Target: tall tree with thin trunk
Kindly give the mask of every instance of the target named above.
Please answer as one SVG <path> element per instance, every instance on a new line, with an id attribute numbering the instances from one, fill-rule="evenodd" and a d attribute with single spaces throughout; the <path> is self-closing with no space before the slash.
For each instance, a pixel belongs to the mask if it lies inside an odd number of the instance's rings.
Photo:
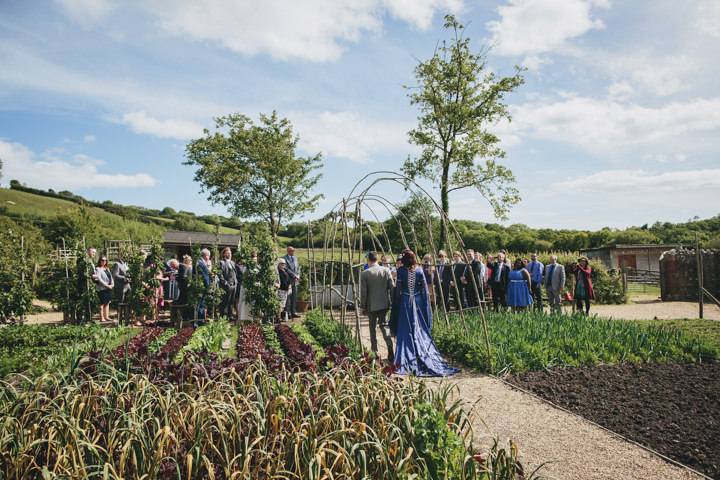
<path id="1" fill-rule="evenodd" d="M 476 54 L 470 51 L 470 39 L 464 35 L 466 29 L 451 15 L 447 15 L 444 27 L 451 32 L 451 39 L 441 42 L 429 60 L 419 61 L 414 71 L 417 86 L 403 86 L 410 91 L 411 103 L 420 107 L 419 126 L 409 132 L 409 141 L 424 149 L 418 158 L 408 158 L 403 167 L 403 172 L 412 178 L 425 178 L 435 182 L 440 191 L 441 206 L 448 214 L 450 209 L 448 197 L 452 191 L 473 187 L 490 203 L 496 217 L 504 219 L 510 207 L 520 200 L 518 190 L 514 187 L 515 179 L 510 169 L 497 162 L 505 157 L 505 152 L 498 146 L 500 139 L 487 129 L 499 120 L 510 116 L 503 97 L 524 83 L 521 68 L 516 66 L 514 76 L 503 77 L 489 70 L 487 64 L 486 50 Z M 441 244 L 445 242 L 447 225 L 443 219 Z"/>
<path id="2" fill-rule="evenodd" d="M 204 138 L 192 140 L 186 147 L 187 161 L 183 164 L 197 166 L 194 179 L 201 184 L 202 190 L 209 193 L 208 199 L 213 203 L 226 205 L 233 215 L 240 218 L 252 218 L 264 220 L 268 225 L 274 242 L 276 242 L 280 225 L 300 214 L 314 210 L 322 194 L 312 195 L 311 191 L 322 176 L 316 170 L 322 167 L 320 152 L 315 157 L 295 157 L 295 150 L 299 137 L 293 134 L 291 121 L 279 118 L 274 110 L 271 116 L 261 115 L 259 124 L 255 125 L 250 118 L 240 114 L 233 114 L 215 119 L 217 132 L 212 133 L 206 129 Z"/>

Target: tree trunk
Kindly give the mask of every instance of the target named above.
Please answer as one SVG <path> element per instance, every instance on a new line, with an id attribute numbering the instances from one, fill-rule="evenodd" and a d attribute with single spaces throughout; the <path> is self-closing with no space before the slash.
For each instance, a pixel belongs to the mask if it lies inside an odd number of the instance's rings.
<path id="1" fill-rule="evenodd" d="M 449 162 L 446 162 L 443 166 L 441 184 L 441 206 L 445 214 L 449 217 L 448 181 L 449 173 Z M 446 221 L 445 216 L 441 215 L 441 233 L 439 243 L 439 249 L 443 249 L 450 246 L 445 244 L 447 237 L 447 229 L 448 227 Z M 447 252 L 449 257 L 452 258 L 452 252 Z"/>

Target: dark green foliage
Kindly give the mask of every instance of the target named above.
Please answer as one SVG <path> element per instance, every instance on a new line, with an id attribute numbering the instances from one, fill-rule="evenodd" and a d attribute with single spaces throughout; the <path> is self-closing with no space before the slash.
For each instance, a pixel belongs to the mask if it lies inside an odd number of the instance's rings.
<path id="1" fill-rule="evenodd" d="M 161 271 L 163 255 L 159 239 L 153 239 L 151 248 L 146 259 L 140 252 L 139 246 L 131 245 L 124 253 L 124 259 L 128 266 L 128 272 L 131 288 L 127 296 L 127 301 L 136 318 L 150 318 L 154 315 L 156 302 L 160 295 L 161 281 L 156 277 Z"/>
<path id="2" fill-rule="evenodd" d="M 270 234 L 265 230 L 264 234 L 252 236 L 242 243 L 236 254 L 236 262 L 247 267 L 241 281 L 245 294 L 245 298 L 251 302 L 252 315 L 261 318 L 267 322 L 271 322 L 276 316 L 280 309 L 281 303 L 278 296 L 276 285 L 278 283 L 275 246 Z M 258 257 L 256 263 L 251 256 L 252 251 L 257 251 Z"/>
<path id="3" fill-rule="evenodd" d="M 320 346 L 324 347 L 338 345 L 346 345 L 350 348 L 352 357 L 358 359 L 362 356 L 362 347 L 358 343 L 349 325 L 344 325 L 330 317 L 319 309 L 314 309 L 305 316 L 303 323 Z"/>
<path id="4" fill-rule="evenodd" d="M 428 470 L 428 479 L 461 478 L 465 459 L 467 455 L 463 439 L 454 431 L 449 426 L 448 412 L 438 410 L 437 406 L 424 403 L 417 406 L 415 412 L 417 416 L 413 421 L 411 436 L 413 444 L 418 453 L 425 462 Z"/>
<path id="5" fill-rule="evenodd" d="M 32 307 L 32 301 L 35 295 L 30 286 L 31 271 L 28 267 L 26 253 L 29 245 L 23 245 L 22 233 L 13 228 L 10 224 L 0 225 L 0 323 L 14 323 L 20 321 L 25 314 L 29 313 Z"/>

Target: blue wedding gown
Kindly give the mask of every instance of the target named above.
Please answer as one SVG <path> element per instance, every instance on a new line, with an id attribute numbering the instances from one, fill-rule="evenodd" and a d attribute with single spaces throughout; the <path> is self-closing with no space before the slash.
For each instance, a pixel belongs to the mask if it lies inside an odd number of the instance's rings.
<path id="1" fill-rule="evenodd" d="M 398 267 L 396 285 L 394 293 L 391 317 L 391 328 L 397 333 L 397 342 L 394 362 L 400 365 L 397 374 L 413 374 L 417 376 L 446 376 L 456 374 L 459 370 L 449 366 L 442 358 L 431 336 L 431 313 L 429 304 L 427 287 L 422 269 L 418 267 L 412 273 L 403 267 Z"/>

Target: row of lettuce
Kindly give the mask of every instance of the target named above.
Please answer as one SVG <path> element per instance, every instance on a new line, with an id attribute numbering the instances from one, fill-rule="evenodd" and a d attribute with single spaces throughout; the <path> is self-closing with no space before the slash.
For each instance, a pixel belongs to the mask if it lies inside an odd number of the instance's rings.
<path id="1" fill-rule="evenodd" d="M 497 444 L 478 452 L 472 429 L 471 413 L 462 403 L 452 402 L 450 388 L 431 389 L 421 382 L 406 382 L 390 375 L 395 369 L 376 360 L 359 346 L 349 329 L 319 312 L 309 315 L 303 324 L 274 326 L 249 324 L 233 329 L 220 320 L 196 329 L 145 328 L 113 348 L 95 349 L 61 372 L 21 383 L 2 382 L 0 392 L 0 478 L 143 478 L 176 479 L 277 478 L 524 478 L 514 444 L 503 448 Z M 234 337 L 234 348 L 222 349 Z"/>

